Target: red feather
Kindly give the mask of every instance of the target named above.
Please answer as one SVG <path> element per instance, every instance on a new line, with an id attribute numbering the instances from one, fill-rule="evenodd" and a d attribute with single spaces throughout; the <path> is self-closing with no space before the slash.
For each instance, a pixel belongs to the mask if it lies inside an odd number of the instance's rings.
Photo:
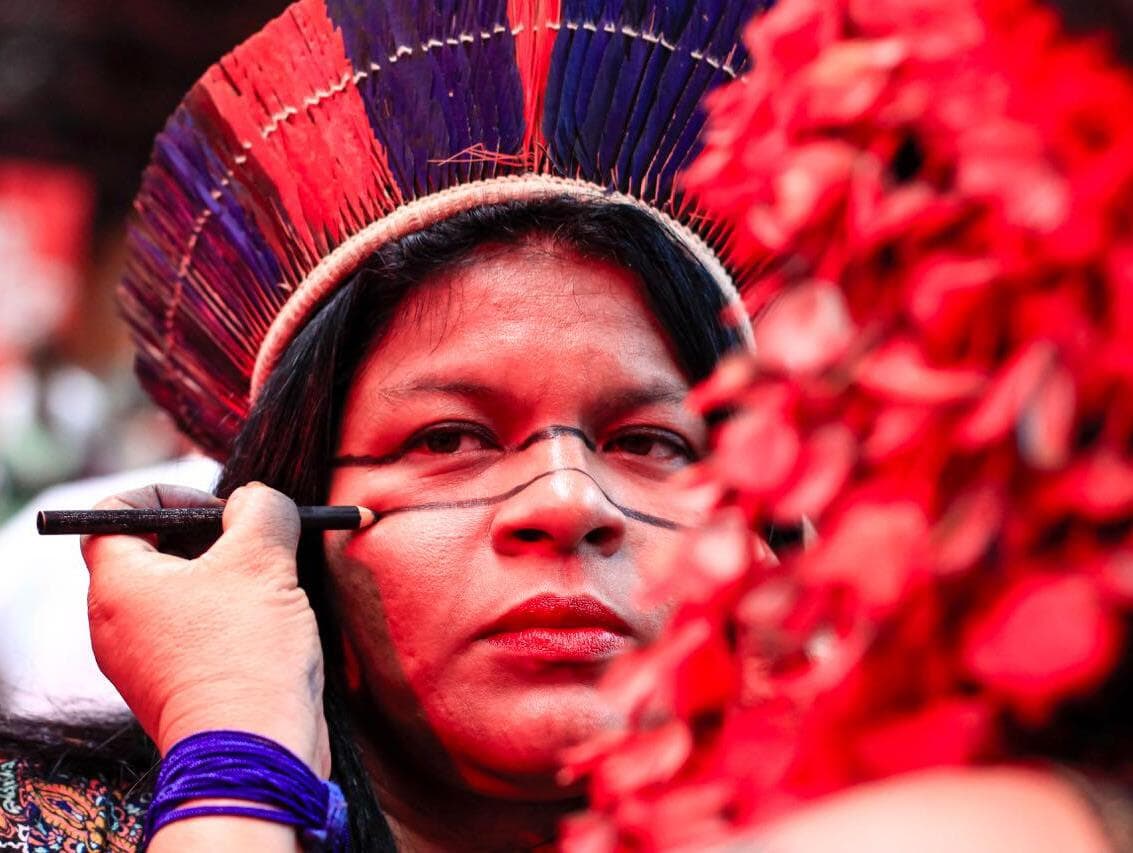
<path id="1" fill-rule="evenodd" d="M 530 156 L 532 169 L 541 171 L 546 161 L 547 143 L 542 130 L 545 90 L 555 41 L 561 19 L 561 0 L 508 0 L 508 18 L 514 32 L 516 59 L 524 94 L 524 112 L 526 127 L 523 149 Z"/>
<path id="2" fill-rule="evenodd" d="M 334 28 L 320 0 L 302 0 L 211 69 L 200 84 L 241 142 L 248 160 L 234 169 L 241 182 L 275 189 L 282 211 L 273 212 L 279 223 L 265 235 L 284 227 L 310 254 L 307 269 L 347 236 L 397 206 L 401 199 L 390 175 L 385 152 L 373 136 L 340 32 Z"/>

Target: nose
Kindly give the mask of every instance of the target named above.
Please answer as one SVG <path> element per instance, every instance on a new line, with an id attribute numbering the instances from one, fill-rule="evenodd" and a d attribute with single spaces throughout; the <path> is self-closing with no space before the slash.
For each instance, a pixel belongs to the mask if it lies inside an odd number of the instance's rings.
<path id="1" fill-rule="evenodd" d="M 500 506 L 492 523 L 491 534 L 493 546 L 498 553 L 510 556 L 529 554 L 569 554 L 593 547 L 603 556 L 611 556 L 620 549 L 625 535 L 625 517 L 604 493 L 596 481 L 581 468 L 567 468 L 553 471 L 539 478 Z"/>

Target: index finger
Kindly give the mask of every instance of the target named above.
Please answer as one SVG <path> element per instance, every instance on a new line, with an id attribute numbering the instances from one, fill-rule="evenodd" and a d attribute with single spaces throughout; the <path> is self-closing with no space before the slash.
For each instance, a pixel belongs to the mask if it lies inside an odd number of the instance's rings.
<path id="1" fill-rule="evenodd" d="M 93 508 L 103 510 L 126 509 L 150 509 L 222 506 L 224 502 L 207 492 L 185 486 L 166 484 L 155 484 L 123 492 L 99 501 Z M 108 560 L 118 560 L 136 558 L 140 553 L 157 552 L 156 536 L 151 534 L 86 534 L 79 539 L 83 557 L 89 569 L 93 570 L 95 564 Z"/>

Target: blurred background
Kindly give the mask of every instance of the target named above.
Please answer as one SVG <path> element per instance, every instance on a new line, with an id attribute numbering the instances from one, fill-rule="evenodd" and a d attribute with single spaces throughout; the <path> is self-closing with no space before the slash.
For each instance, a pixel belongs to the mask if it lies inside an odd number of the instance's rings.
<path id="1" fill-rule="evenodd" d="M 0 0 L 0 523 L 42 489 L 60 482 L 136 468 L 180 455 L 190 448 L 161 413 L 149 406 L 133 379 L 129 343 L 114 304 L 126 218 L 154 137 L 191 83 L 215 60 L 286 6 L 279 0 Z"/>
<path id="2" fill-rule="evenodd" d="M 114 305 L 126 216 L 154 137 L 191 83 L 216 59 L 286 7 L 281 0 L 0 0 L 0 524 L 40 491 L 56 483 L 137 468 L 177 456 L 191 449 L 147 402 L 132 378 L 130 346 Z M 1066 21 L 1078 28 L 1109 33 L 1128 58 L 1131 51 L 1133 0 L 1054 0 Z"/>
<path id="3" fill-rule="evenodd" d="M 134 379 L 129 339 L 115 304 L 127 218 L 154 138 L 185 92 L 212 63 L 286 7 L 282 0 L 0 0 L 0 715 L 70 718 L 126 710 L 113 687 L 99 672 L 90 649 L 85 612 L 87 575 L 75 537 L 38 537 L 33 521 L 36 508 L 86 508 L 102 497 L 153 482 L 174 482 L 208 488 L 217 472 L 214 463 L 187 455 L 193 448 L 145 398 Z"/>
<path id="4" fill-rule="evenodd" d="M 192 452 L 165 416 L 147 403 L 132 375 L 132 352 L 114 301 L 127 218 L 154 137 L 189 86 L 210 64 L 285 8 L 283 0 L 0 0 L 0 714 L 44 715 L 76 708 L 122 708 L 120 698 L 98 671 L 89 648 L 85 609 L 86 570 L 73 537 L 38 538 L 33 525 L 35 508 L 83 508 L 106 495 L 151 482 L 178 482 L 208 488 L 216 467 L 200 460 L 157 465 Z M 1128 61 L 1133 57 L 1133 0 L 1050 0 L 1074 28 L 1107 34 Z"/>

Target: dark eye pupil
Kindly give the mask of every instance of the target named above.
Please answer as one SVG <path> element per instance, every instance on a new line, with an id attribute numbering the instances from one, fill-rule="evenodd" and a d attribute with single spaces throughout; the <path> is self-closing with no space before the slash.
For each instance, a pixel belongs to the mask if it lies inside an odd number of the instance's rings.
<path id="1" fill-rule="evenodd" d="M 454 453 L 459 449 L 462 435 L 459 432 L 452 430 L 446 431 L 439 431 L 431 433 L 425 437 L 425 445 L 429 451 L 437 453 Z"/>
<path id="2" fill-rule="evenodd" d="M 637 455 L 648 455 L 657 441 L 649 436 L 639 435 L 641 436 L 627 436 L 622 439 L 622 447 L 628 452 Z"/>

